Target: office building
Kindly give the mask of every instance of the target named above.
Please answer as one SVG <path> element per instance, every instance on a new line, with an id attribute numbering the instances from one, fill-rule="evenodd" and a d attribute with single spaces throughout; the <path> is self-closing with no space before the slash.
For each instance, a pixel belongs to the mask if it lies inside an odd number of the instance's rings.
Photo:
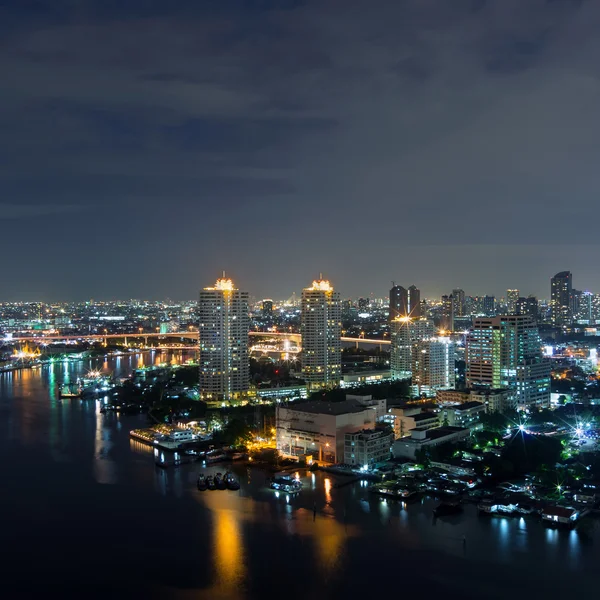
<path id="1" fill-rule="evenodd" d="M 344 462 L 345 434 L 375 428 L 380 407 L 378 403 L 367 402 L 366 404 L 358 400 L 348 398 L 342 402 L 310 401 L 276 406 L 276 440 L 277 448 L 283 455 L 295 457 L 310 455 L 315 459 L 324 462 L 333 463 Z"/>
<path id="2" fill-rule="evenodd" d="M 496 301 L 495 296 L 486 295 L 484 296 L 482 306 L 484 315 L 489 316 L 496 316 Z"/>
<path id="3" fill-rule="evenodd" d="M 551 313 L 551 321 L 553 325 L 558 327 L 570 325 L 572 320 L 572 274 L 568 271 L 564 271 L 556 274 L 551 280 L 551 301 L 550 305 Z"/>
<path id="4" fill-rule="evenodd" d="M 588 291 L 580 292 L 579 298 L 578 296 L 577 310 L 574 314 L 574 318 L 578 324 L 589 325 L 595 324 L 594 305 L 594 295 Z"/>
<path id="5" fill-rule="evenodd" d="M 208 402 L 218 402 L 240 400 L 249 390 L 249 368 L 248 345 L 249 320 L 248 293 L 236 289 L 231 279 L 222 278 L 217 281 L 214 287 L 204 289 L 200 292 L 198 309 L 199 317 L 199 386 L 200 398 Z"/>
<path id="6" fill-rule="evenodd" d="M 412 363 L 413 344 L 421 340 L 433 337 L 434 333 L 434 325 L 432 321 L 423 318 L 417 319 L 413 319 L 409 317 L 400 317 L 393 320 L 390 325 L 391 336 L 390 359 L 391 379 L 407 379 L 411 377 Z"/>
<path id="7" fill-rule="evenodd" d="M 441 337 L 427 339 L 415 342 L 413 346 L 412 359 L 412 379 L 413 393 L 417 396 L 434 396 L 438 388 L 453 388 L 455 384 L 455 345 L 449 338 Z"/>
<path id="8" fill-rule="evenodd" d="M 417 319 L 421 317 L 421 312 L 420 291 L 416 286 L 412 285 L 407 289 L 399 285 L 393 285 L 390 291 L 389 302 L 389 320 L 391 321 L 397 318 L 404 317 L 409 317 Z"/>
<path id="9" fill-rule="evenodd" d="M 339 295 L 328 281 L 321 279 L 313 282 L 311 287 L 305 288 L 302 292 L 301 321 L 302 347 L 302 374 L 309 390 L 321 387 L 334 387 L 339 385 L 341 376 L 341 304 Z"/>
<path id="10" fill-rule="evenodd" d="M 486 386 L 492 388 L 506 387 L 511 390 L 516 407 L 523 408 L 530 406 L 548 406 L 550 399 L 550 365 L 542 356 L 541 341 L 537 327 L 529 316 L 519 315 L 510 315 L 476 319 L 467 337 L 466 357 L 466 382 L 468 387 Z"/>
<path id="11" fill-rule="evenodd" d="M 465 294 L 464 290 L 460 289 L 453 289 L 451 295 L 453 303 L 453 317 L 464 317 L 466 313 L 465 299 Z"/>
<path id="12" fill-rule="evenodd" d="M 507 310 L 508 314 L 516 314 L 517 304 L 518 299 L 519 301 L 519 289 L 507 289 Z"/>
<path id="13" fill-rule="evenodd" d="M 360 467 L 366 469 L 375 467 L 391 458 L 391 448 L 394 441 L 394 434 L 391 428 L 384 426 L 379 426 L 373 429 L 365 429 L 353 432 L 348 432 L 344 434 L 344 464 Z"/>

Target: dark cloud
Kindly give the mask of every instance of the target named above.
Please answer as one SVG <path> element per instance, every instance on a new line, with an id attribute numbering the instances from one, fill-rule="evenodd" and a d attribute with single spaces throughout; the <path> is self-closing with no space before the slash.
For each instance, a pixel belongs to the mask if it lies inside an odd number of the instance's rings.
<path id="1" fill-rule="evenodd" d="M 0 107 L 0 190 L 13 220 L 55 215 L 73 231 L 90 227 L 90 208 L 103 216 L 103 242 L 112 249 L 122 242 L 124 230 L 145 259 L 126 279 L 117 272 L 99 291 L 94 284 L 29 268 L 26 277 L 39 277 L 38 290 L 53 296 L 189 295 L 225 267 L 257 294 L 286 295 L 323 270 L 348 294 L 384 291 L 390 279 L 420 283 L 431 294 L 459 285 L 474 293 L 519 286 L 545 296 L 551 271 L 569 268 L 588 278 L 581 286 L 600 290 L 591 253 L 577 251 L 577 243 L 594 239 L 593 216 L 600 179 L 596 165 L 600 124 L 596 116 L 599 102 L 600 4 L 568 0 L 410 0 L 362 2 L 358 0 L 195 2 L 48 1 L 7 3 L 0 10 L 0 69 L 4 75 Z M 155 272 L 162 259 L 154 239 L 140 232 L 151 231 L 185 260 L 163 280 Z M 32 287 L 21 278 L 32 257 L 24 255 L 11 273 L 15 295 Z M 57 247 L 69 252 L 69 241 L 53 240 Z"/>

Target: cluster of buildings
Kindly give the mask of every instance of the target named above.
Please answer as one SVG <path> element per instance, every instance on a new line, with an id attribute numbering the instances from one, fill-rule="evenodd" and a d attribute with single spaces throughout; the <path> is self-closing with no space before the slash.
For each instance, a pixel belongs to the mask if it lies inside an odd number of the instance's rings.
<path id="1" fill-rule="evenodd" d="M 247 396 L 249 391 L 249 359 L 248 354 L 249 322 L 249 294 L 235 287 L 231 279 L 222 278 L 212 287 L 205 288 L 200 292 L 198 309 L 199 329 L 199 367 L 200 371 L 199 386 L 200 398 L 208 402 L 217 403 L 240 400 Z M 309 390 L 339 385 L 341 378 L 341 303 L 339 294 L 328 281 L 319 278 L 302 291 L 301 302 L 302 376 Z"/>

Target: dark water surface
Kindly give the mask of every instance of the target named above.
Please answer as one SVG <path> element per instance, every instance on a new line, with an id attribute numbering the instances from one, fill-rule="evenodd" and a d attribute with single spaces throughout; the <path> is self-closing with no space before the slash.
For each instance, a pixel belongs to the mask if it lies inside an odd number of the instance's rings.
<path id="1" fill-rule="evenodd" d="M 197 464 L 164 471 L 155 467 L 150 449 L 128 438 L 129 429 L 145 425 L 145 416 L 101 415 L 96 401 L 58 400 L 56 382 L 86 373 L 93 365 L 126 376 L 138 365 L 182 359 L 180 354 L 148 354 L 101 361 L 59 363 L 38 369 L 0 375 L 0 452 L 4 472 L 0 491 L 2 591 L 0 597 L 113 598 L 383 598 L 413 595 L 421 597 L 504 598 L 526 596 L 553 598 L 595 594 L 600 582 L 600 530 L 593 521 L 585 531 L 556 531 L 530 519 L 478 518 L 472 506 L 457 518 L 432 520 L 431 511 L 436 501 L 429 498 L 409 506 L 372 497 L 359 482 L 336 490 L 337 477 L 301 472 L 305 490 L 297 497 L 276 496 L 265 487 L 265 473 L 243 467 L 237 469 L 243 488 L 238 492 L 195 490 Z"/>

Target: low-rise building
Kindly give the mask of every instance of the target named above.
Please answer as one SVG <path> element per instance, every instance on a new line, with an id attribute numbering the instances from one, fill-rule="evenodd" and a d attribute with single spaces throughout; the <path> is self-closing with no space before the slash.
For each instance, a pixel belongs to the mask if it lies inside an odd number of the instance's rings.
<path id="1" fill-rule="evenodd" d="M 411 431 L 416 428 L 429 429 L 440 426 L 440 417 L 438 413 L 432 412 L 425 412 L 419 407 L 410 407 L 402 408 L 394 407 L 389 409 L 389 414 L 393 416 L 393 424 L 394 434 L 396 439 L 409 436 Z"/>
<path id="2" fill-rule="evenodd" d="M 392 447 L 392 451 L 394 458 L 409 458 L 414 459 L 418 451 L 422 449 L 446 443 L 454 443 L 470 436 L 470 429 L 466 428 L 446 426 L 429 429 L 416 429 L 412 430 L 410 438 L 402 438 L 395 441 Z"/>
<path id="3" fill-rule="evenodd" d="M 515 403 L 513 395 L 508 388 L 496 388 L 488 389 L 484 388 L 482 389 L 472 389 L 470 392 L 470 400 L 480 402 L 485 404 L 487 412 L 503 412 L 507 410 L 515 408 Z"/>
<path id="4" fill-rule="evenodd" d="M 436 402 L 439 404 L 454 404 L 461 403 L 469 401 L 470 397 L 470 390 L 446 389 L 439 389 L 436 393 Z"/>
<path id="5" fill-rule="evenodd" d="M 353 372 L 342 374 L 341 378 L 340 387 L 345 388 L 350 388 L 365 385 L 363 384 L 380 383 L 391 380 L 391 372 L 388 370 L 378 370 L 374 371 Z"/>
<path id="6" fill-rule="evenodd" d="M 359 466 L 366 468 L 374 466 L 385 461 L 389 460 L 392 443 L 394 442 L 394 434 L 392 429 L 388 427 L 378 427 L 374 429 L 367 429 L 354 432 L 348 432 L 344 434 L 344 464 Z"/>
<path id="7" fill-rule="evenodd" d="M 479 423 L 481 414 L 486 412 L 486 405 L 477 401 L 470 401 L 455 406 L 445 407 L 442 411 L 443 419 L 449 426 L 474 428 Z"/>
<path id="8" fill-rule="evenodd" d="M 312 455 L 314 459 L 324 462 L 333 463 L 342 462 L 344 458 L 344 433 L 374 428 L 377 420 L 377 406 L 368 406 L 356 400 L 347 399 L 339 402 L 317 401 L 298 402 L 285 406 L 276 406 L 276 431 L 277 449 L 285 456 L 298 457 L 305 455 Z"/>

